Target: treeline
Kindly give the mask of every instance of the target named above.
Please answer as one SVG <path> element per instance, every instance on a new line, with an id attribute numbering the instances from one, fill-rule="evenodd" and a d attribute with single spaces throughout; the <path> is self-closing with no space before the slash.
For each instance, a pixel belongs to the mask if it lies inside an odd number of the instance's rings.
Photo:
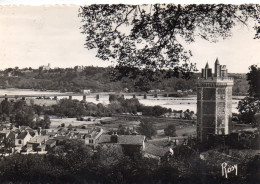
<path id="1" fill-rule="evenodd" d="M 26 89 L 49 90 L 59 90 L 63 92 L 70 91 L 75 92 L 79 92 L 83 89 L 89 89 L 93 92 L 110 92 L 123 91 L 125 90 L 129 92 L 146 91 L 157 89 L 173 92 L 179 90 L 190 90 L 196 91 L 196 81 L 200 74 L 196 74 L 190 75 L 190 79 L 187 80 L 177 76 L 167 76 L 167 74 L 161 75 L 156 75 L 156 79 L 147 79 L 147 76 L 143 76 L 137 72 L 134 78 L 125 76 L 120 78 L 120 80 L 116 80 L 116 74 L 112 67 L 105 68 L 101 67 L 96 67 L 90 66 L 81 68 L 77 67 L 71 68 L 57 68 L 48 70 L 27 68 L 23 69 L 15 68 L 9 68 L 3 71 L 0 71 L 0 88 L 17 88 Z M 248 87 L 244 74 L 231 74 L 229 75 L 235 79 L 235 83 L 233 89 L 233 94 L 240 95 L 247 93 Z"/>
<path id="2" fill-rule="evenodd" d="M 14 125 L 18 127 L 19 126 L 28 126 L 34 129 L 38 129 L 40 127 L 45 129 L 49 128 L 51 123 L 50 118 L 45 114 L 41 114 L 45 116 L 42 120 L 40 117 L 41 113 L 40 114 L 39 109 L 42 107 L 33 104 L 29 105 L 28 106 L 24 100 L 19 100 L 15 102 L 13 101 L 9 101 L 6 99 L 1 102 L 0 107 L 0 122 L 10 122 Z"/>
<path id="3" fill-rule="evenodd" d="M 49 115 L 54 115 L 60 117 L 65 117 L 81 119 L 85 116 L 104 117 L 108 117 L 113 115 L 111 114 L 119 114 L 123 113 L 136 114 L 140 112 L 144 115 L 158 117 L 173 110 L 159 106 L 145 106 L 139 103 L 138 99 L 133 98 L 131 99 L 124 99 L 124 97 L 120 95 L 110 95 L 110 103 L 107 105 L 90 103 L 86 103 L 81 101 L 75 100 L 63 99 L 59 100 L 58 104 L 50 106 L 42 106 L 34 104 L 34 100 L 32 98 L 27 104 L 25 100 L 16 100 L 18 101 L 4 99 L 0 104 L 0 122 L 9 122 L 13 123 L 17 127 L 22 125 L 30 127 L 36 129 L 40 127 L 45 129 L 49 128 L 51 123 L 50 120 Z"/>
<path id="4" fill-rule="evenodd" d="M 172 112 L 173 110 L 159 106 L 145 106 L 141 104 L 138 100 L 134 98 L 130 99 L 126 99 L 120 95 L 113 94 L 108 97 L 110 102 L 108 105 L 89 103 L 83 103 L 77 100 L 61 99 L 57 105 L 42 107 L 38 106 L 38 108 L 41 108 L 41 112 L 45 114 L 52 115 L 56 115 L 62 117 L 76 117 L 78 118 L 84 116 L 92 116 L 103 117 L 112 116 L 112 114 L 119 114 L 124 113 L 137 114 L 137 112 L 142 112 L 143 115 L 154 116 L 158 117 L 168 112 Z"/>
<path id="5" fill-rule="evenodd" d="M 130 157 L 125 155 L 119 145 L 112 145 L 100 146 L 94 151 L 88 147 L 83 142 L 76 140 L 69 140 L 60 144 L 46 155 L 31 154 L 27 155 L 15 154 L 0 160 L 0 178 L 1 182 L 6 183 L 12 182 L 17 183 L 114 183 L 112 184 L 126 183 L 196 183 L 258 183 L 259 179 L 258 175 L 260 162 L 259 157 L 248 157 L 242 154 L 237 154 L 230 157 L 225 156 L 222 152 L 216 150 L 208 151 L 209 158 L 201 159 L 199 153 L 193 148 L 186 146 L 177 146 L 174 150 L 174 155 L 167 154 L 162 158 L 160 163 L 155 159 L 144 157 L 141 153 Z M 221 174 L 221 164 L 223 160 L 230 164 L 238 164 L 239 169 L 237 177 L 232 173 L 228 173 L 227 179 Z"/>

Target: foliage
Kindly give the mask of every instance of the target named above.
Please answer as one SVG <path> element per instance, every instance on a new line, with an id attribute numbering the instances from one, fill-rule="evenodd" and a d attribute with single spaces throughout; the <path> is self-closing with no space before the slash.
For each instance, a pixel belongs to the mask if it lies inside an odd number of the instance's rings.
<path id="1" fill-rule="evenodd" d="M 176 128 L 174 124 L 169 124 L 164 130 L 165 135 L 168 136 L 175 137 L 176 135 Z"/>
<path id="2" fill-rule="evenodd" d="M 0 117 L 3 121 L 7 121 L 9 119 L 12 124 L 13 122 L 15 126 L 28 126 L 32 128 L 36 129 L 40 127 L 45 128 L 49 128 L 51 123 L 51 122 L 49 118 L 43 111 L 44 109 L 45 108 L 37 105 L 30 104 L 32 105 L 28 105 L 27 106 L 26 101 L 22 100 L 13 101 L 3 100 L 0 105 L 0 109 L 2 112 Z M 43 113 L 44 113 L 44 119 L 40 119 L 39 116 Z"/>
<path id="3" fill-rule="evenodd" d="M 48 115 L 44 115 L 44 119 L 42 119 L 36 122 L 36 127 L 32 127 L 35 128 L 36 128 L 40 127 L 44 129 L 49 129 L 50 127 L 51 122 L 49 116 Z"/>
<path id="4" fill-rule="evenodd" d="M 123 156 L 123 152 L 121 146 L 119 145 L 114 145 L 110 144 L 112 145 L 102 145 L 97 148 L 97 153 L 96 151 L 95 157 L 97 160 L 97 164 L 102 166 L 108 169 L 113 165 L 117 164 Z"/>
<path id="5" fill-rule="evenodd" d="M 172 111 L 169 107 L 169 109 L 156 105 L 157 106 L 140 106 L 139 111 L 143 113 L 143 115 L 154 116 L 158 117 L 164 114 Z"/>
<path id="6" fill-rule="evenodd" d="M 54 110 L 53 113 L 57 115 L 59 114 L 61 116 L 74 117 L 79 116 L 86 115 L 85 109 L 83 104 L 81 103 L 77 100 L 61 99 L 57 105 L 53 105 Z"/>
<path id="7" fill-rule="evenodd" d="M 249 95 L 250 96 L 260 99 L 260 68 L 255 65 L 251 65 L 249 68 L 250 72 L 248 73 L 247 74 L 247 78 L 249 86 L 249 91 L 248 89 Z"/>
<path id="8" fill-rule="evenodd" d="M 33 121 L 34 117 L 34 112 L 32 107 L 31 106 L 27 106 L 25 101 L 21 100 L 19 100 L 13 104 L 13 117 L 11 121 L 12 122 L 19 126 L 25 125 L 26 126 L 32 126 Z"/>
<path id="9" fill-rule="evenodd" d="M 243 122 L 252 124 L 253 126 L 257 126 L 258 123 L 255 116 L 258 113 L 260 113 L 260 68 L 255 65 L 253 65 L 249 67 L 249 71 L 250 70 L 247 74 L 247 78 L 249 86 L 248 94 L 245 98 L 240 101 L 239 100 L 238 109 L 240 114 L 240 118 Z"/>
<path id="10" fill-rule="evenodd" d="M 158 70 L 162 71 L 166 68 L 176 76 L 182 73 L 185 78 L 189 77 L 189 73 L 196 70 L 195 64 L 189 62 L 189 58 L 192 54 L 189 50 L 185 50 L 184 45 L 181 41 L 188 43 L 194 42 L 196 37 L 215 42 L 220 38 L 225 38 L 230 36 L 233 27 L 240 23 L 245 25 L 250 18 L 259 21 L 259 5 L 203 4 L 199 5 L 191 4 L 187 5 L 167 4 L 135 5 L 96 5 L 85 6 L 81 7 L 79 14 L 83 21 L 82 33 L 86 35 L 85 48 L 97 50 L 97 57 L 106 60 L 111 60 L 117 63 L 116 68 L 122 75 L 135 76 L 137 70 L 141 68 L 141 76 L 146 76 L 150 73 L 157 72 Z M 260 28 L 256 24 L 255 28 L 257 39 Z M 153 80 L 152 74 L 148 77 Z"/>
<path id="11" fill-rule="evenodd" d="M 130 130 L 128 126 L 123 126 L 121 123 L 118 128 L 117 133 L 120 135 L 132 135 L 130 134 L 135 133 L 131 130 Z"/>
<path id="12" fill-rule="evenodd" d="M 9 101 L 5 99 L 5 101 L 4 99 L 1 103 L 1 112 L 7 115 L 9 115 L 11 113 L 12 107 Z"/>
<path id="13" fill-rule="evenodd" d="M 120 95 L 114 94 L 110 94 L 109 97 L 109 101 L 110 103 L 113 102 L 117 101 L 122 102 L 123 99 L 124 101 L 124 97 Z"/>
<path id="14" fill-rule="evenodd" d="M 34 154 L 23 155 L 21 154 L 15 154 L 0 160 L 0 179 L 2 183 L 95 183 L 149 183 L 153 184 L 158 183 L 233 183 L 258 183 L 259 179 L 256 174 L 259 169 L 259 157 L 254 157 L 239 153 L 231 153 L 229 156 L 216 150 L 210 150 L 205 153 L 200 154 L 204 156 L 204 160 L 200 159 L 200 155 L 194 150 L 187 146 L 179 146 L 174 149 L 174 155 L 162 158 L 160 163 L 155 159 L 145 157 L 141 155 L 137 155 L 130 157 L 124 156 L 120 146 L 116 145 L 105 145 L 97 148 L 95 152 L 80 141 L 74 140 L 67 140 L 46 155 Z M 221 175 L 221 163 L 223 163 L 238 164 L 239 170 L 238 176 L 229 175 L 228 181 Z"/>
<path id="15" fill-rule="evenodd" d="M 196 90 L 196 80 L 199 74 L 195 73 L 190 76 L 190 80 L 185 80 L 181 78 L 172 77 L 174 72 L 169 73 L 161 71 L 155 72 L 146 72 L 145 76 L 141 76 L 143 71 L 135 71 L 134 76 L 124 75 L 118 72 L 112 72 L 112 68 L 108 67 L 109 68 L 94 67 L 88 66 L 81 70 L 73 70 L 70 68 L 65 68 L 51 69 L 47 72 L 43 71 L 41 73 L 41 78 L 37 78 L 40 70 L 31 70 L 31 72 L 26 73 L 22 76 L 16 77 L 12 77 L 0 76 L 0 85 L 4 88 L 18 88 L 27 89 L 50 90 L 59 90 L 63 92 L 70 91 L 79 93 L 83 89 L 90 89 L 94 92 L 108 92 L 112 91 L 119 92 L 126 88 L 127 88 L 129 92 L 137 91 L 146 92 L 153 89 L 159 89 L 164 90 L 167 92 L 173 92 L 179 90 L 183 90 L 183 91 L 191 89 L 195 92 Z M 243 95 L 247 93 L 248 87 L 246 80 L 246 76 L 243 74 L 229 74 L 235 79 L 234 83 L 233 94 Z M 74 72 L 76 77 L 69 81 L 69 79 L 65 78 L 67 72 Z M 113 74 L 111 77 L 111 71 Z M 1 74 L 4 73 L 0 71 Z M 121 77 L 122 79 L 118 81 Z"/>
<path id="16" fill-rule="evenodd" d="M 145 119 L 141 119 L 141 123 L 140 123 L 138 131 L 141 135 L 145 135 L 148 139 L 150 139 L 157 134 L 156 130 L 151 122 L 149 122 Z"/>

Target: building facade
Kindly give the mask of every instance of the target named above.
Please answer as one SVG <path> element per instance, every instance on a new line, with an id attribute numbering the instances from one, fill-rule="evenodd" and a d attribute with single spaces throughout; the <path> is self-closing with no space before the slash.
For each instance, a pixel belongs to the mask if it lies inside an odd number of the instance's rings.
<path id="1" fill-rule="evenodd" d="M 197 135 L 198 139 L 202 142 L 207 142 L 211 136 L 220 135 L 226 135 L 230 134 L 232 128 L 231 124 L 232 118 L 232 93 L 233 79 L 228 76 L 227 70 L 225 65 L 220 65 L 218 59 L 216 59 L 215 66 L 215 71 L 213 75 L 212 69 L 208 67 L 208 62 L 203 70 L 202 68 L 202 74 L 198 81 L 197 86 Z"/>

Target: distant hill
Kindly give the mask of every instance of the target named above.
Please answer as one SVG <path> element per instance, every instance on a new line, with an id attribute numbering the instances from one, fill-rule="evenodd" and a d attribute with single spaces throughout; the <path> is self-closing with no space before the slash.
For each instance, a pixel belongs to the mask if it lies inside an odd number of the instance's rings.
<path id="1" fill-rule="evenodd" d="M 27 68 L 23 69 L 13 68 L 9 68 L 3 71 L 0 71 L 0 88 L 16 88 L 27 89 L 50 90 L 58 90 L 63 92 L 70 91 L 75 92 L 79 92 L 83 89 L 89 89 L 93 92 L 108 92 L 112 91 L 117 92 L 122 91 L 127 89 L 129 92 L 133 92 L 142 91 L 142 85 L 146 85 L 150 90 L 158 89 L 167 91 L 172 92 L 179 90 L 190 90 L 196 91 L 196 81 L 200 74 L 201 73 L 196 73 L 192 76 L 190 80 L 187 80 L 179 78 L 175 78 L 163 79 L 159 82 L 150 82 L 149 85 L 145 84 L 138 84 L 138 82 L 133 79 L 125 78 L 119 81 L 112 81 L 111 78 L 112 78 L 110 74 L 111 68 L 95 67 L 90 66 L 84 67 L 79 67 L 77 66 L 73 68 L 60 68 L 45 70 L 41 69 L 35 69 Z M 246 95 L 248 88 L 248 84 L 246 80 L 246 74 L 230 74 L 229 76 L 234 77 L 233 95 Z"/>

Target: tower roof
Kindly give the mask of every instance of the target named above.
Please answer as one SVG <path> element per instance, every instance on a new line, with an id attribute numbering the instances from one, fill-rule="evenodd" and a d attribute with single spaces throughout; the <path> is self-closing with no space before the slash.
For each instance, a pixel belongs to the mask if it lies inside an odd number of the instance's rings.
<path id="1" fill-rule="evenodd" d="M 218 57 L 215 62 L 215 64 L 219 64 L 219 62 Z"/>
<path id="2" fill-rule="evenodd" d="M 209 68 L 208 62 L 207 61 L 205 68 Z"/>

